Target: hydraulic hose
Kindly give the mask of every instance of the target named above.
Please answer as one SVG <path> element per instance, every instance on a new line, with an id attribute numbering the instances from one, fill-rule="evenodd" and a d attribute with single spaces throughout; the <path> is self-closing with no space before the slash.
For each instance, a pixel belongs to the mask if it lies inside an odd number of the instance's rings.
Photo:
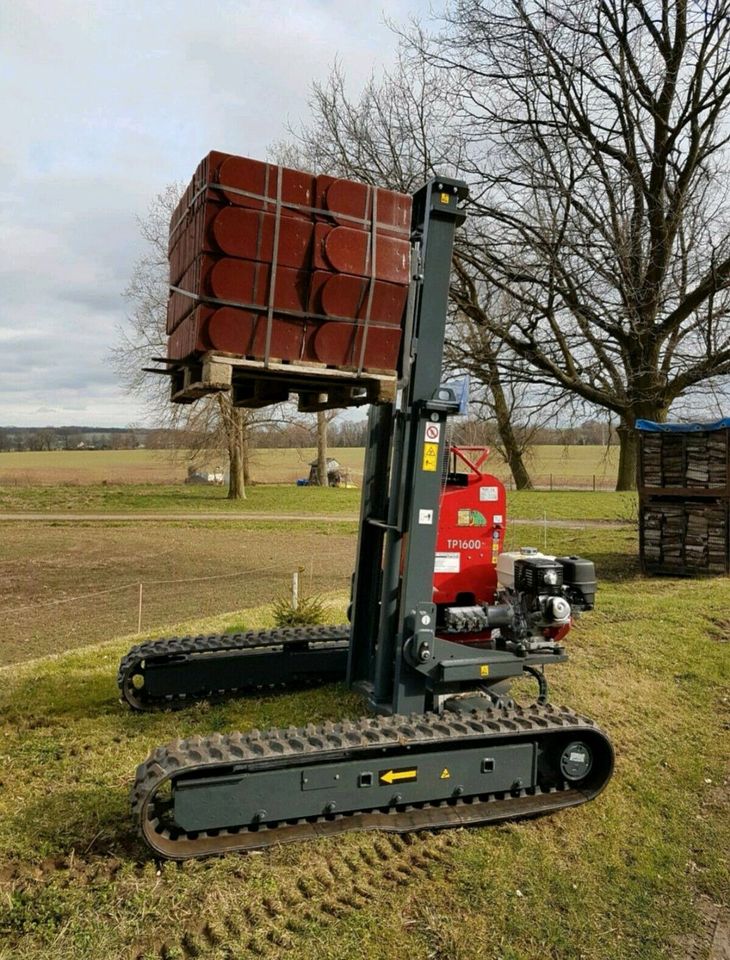
<path id="1" fill-rule="evenodd" d="M 544 705 L 548 702 L 548 684 L 543 671 L 529 665 L 524 665 L 522 670 L 535 678 L 538 684 L 539 692 L 537 700 L 537 704 Z"/>

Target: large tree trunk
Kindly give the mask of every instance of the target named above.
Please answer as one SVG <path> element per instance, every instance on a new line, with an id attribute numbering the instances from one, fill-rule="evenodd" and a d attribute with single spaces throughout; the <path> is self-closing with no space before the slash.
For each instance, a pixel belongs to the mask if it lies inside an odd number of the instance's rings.
<path id="1" fill-rule="evenodd" d="M 617 429 L 619 440 L 619 461 L 616 491 L 626 491 L 635 490 L 637 486 L 638 452 L 638 436 L 633 424 L 623 420 Z"/>
<path id="2" fill-rule="evenodd" d="M 534 488 L 511 422 L 509 406 L 500 379 L 500 372 L 495 360 L 491 359 L 488 363 L 490 374 L 488 388 L 492 395 L 492 403 L 501 444 L 517 490 L 530 490 Z"/>
<path id="3" fill-rule="evenodd" d="M 246 499 L 244 440 L 244 426 L 245 410 L 228 405 L 224 412 L 229 458 L 229 478 L 228 499 L 235 500 Z"/>
<path id="4" fill-rule="evenodd" d="M 247 411 L 241 410 L 242 418 L 242 443 L 243 477 L 244 487 L 251 486 L 250 461 L 250 447 L 249 424 L 249 416 Z"/>
<path id="5" fill-rule="evenodd" d="M 617 429 L 619 440 L 619 461 L 616 491 L 628 491 L 637 489 L 638 477 L 639 436 L 634 424 L 639 419 L 646 419 L 658 422 L 665 422 L 668 411 L 667 407 L 651 407 L 643 406 L 638 410 L 634 410 L 622 416 L 620 424 Z"/>
<path id="6" fill-rule="evenodd" d="M 328 450 L 328 422 L 325 411 L 318 411 L 317 416 L 317 472 L 318 482 L 320 486 L 328 486 L 327 456 Z"/>
<path id="7" fill-rule="evenodd" d="M 534 489 L 532 481 L 521 454 L 518 449 L 515 447 L 507 450 L 507 461 L 511 471 L 515 484 L 516 490 L 530 490 Z M 502 435 L 502 442 L 505 443 L 505 439 Z M 511 429 L 509 433 L 513 435 Z"/>

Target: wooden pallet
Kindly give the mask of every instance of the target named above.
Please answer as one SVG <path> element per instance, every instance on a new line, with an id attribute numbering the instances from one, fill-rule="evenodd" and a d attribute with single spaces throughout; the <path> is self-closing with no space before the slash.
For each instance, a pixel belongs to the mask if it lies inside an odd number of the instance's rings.
<path id="1" fill-rule="evenodd" d="M 291 362 L 271 358 L 267 364 L 261 360 L 208 352 L 200 357 L 181 362 L 166 360 L 171 381 L 171 401 L 177 403 L 191 403 L 200 398 L 222 392 L 230 392 L 235 406 L 254 409 L 286 401 L 297 394 L 299 410 L 305 412 L 355 406 L 372 403 L 392 403 L 397 393 L 397 373 L 392 370 L 350 370 L 309 362 Z"/>

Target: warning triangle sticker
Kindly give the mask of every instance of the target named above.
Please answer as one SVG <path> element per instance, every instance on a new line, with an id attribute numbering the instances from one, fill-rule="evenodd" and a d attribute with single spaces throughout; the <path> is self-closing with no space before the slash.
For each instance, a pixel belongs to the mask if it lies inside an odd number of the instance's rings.
<path id="1" fill-rule="evenodd" d="M 449 768 L 443 768 L 440 775 L 440 779 L 444 780 L 446 779 L 450 779 L 450 773 L 448 769 Z"/>

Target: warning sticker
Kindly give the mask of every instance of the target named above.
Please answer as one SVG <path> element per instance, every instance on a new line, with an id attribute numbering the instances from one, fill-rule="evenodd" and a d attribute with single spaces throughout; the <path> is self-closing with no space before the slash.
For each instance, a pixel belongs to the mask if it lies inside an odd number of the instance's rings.
<path id="1" fill-rule="evenodd" d="M 438 468 L 438 457 L 439 447 L 438 443 L 433 443 L 425 442 L 423 450 L 423 460 L 422 467 L 423 471 L 432 472 L 436 472 Z"/>
<path id="2" fill-rule="evenodd" d="M 485 677 L 489 675 L 489 665 L 487 664 L 484 664 L 480 665 L 480 675 L 481 677 Z"/>
<path id="3" fill-rule="evenodd" d="M 479 497 L 480 501 L 486 501 L 493 502 L 498 500 L 498 488 L 495 486 L 481 486 L 479 492 Z"/>
<path id="4" fill-rule="evenodd" d="M 440 195 L 440 202 L 444 204 L 449 204 L 451 199 L 449 194 L 442 192 Z"/>
<path id="5" fill-rule="evenodd" d="M 425 440 L 428 442 L 438 442 L 440 438 L 441 428 L 441 424 L 437 422 L 438 423 L 427 423 L 425 430 Z"/>
<path id="6" fill-rule="evenodd" d="M 460 573 L 460 553 L 456 552 L 436 552 L 435 557 L 434 573 Z"/>
<path id="7" fill-rule="evenodd" d="M 440 779 L 444 780 L 446 779 L 450 779 L 451 775 L 449 770 L 447 769 L 449 768 L 443 768 L 440 775 Z"/>

